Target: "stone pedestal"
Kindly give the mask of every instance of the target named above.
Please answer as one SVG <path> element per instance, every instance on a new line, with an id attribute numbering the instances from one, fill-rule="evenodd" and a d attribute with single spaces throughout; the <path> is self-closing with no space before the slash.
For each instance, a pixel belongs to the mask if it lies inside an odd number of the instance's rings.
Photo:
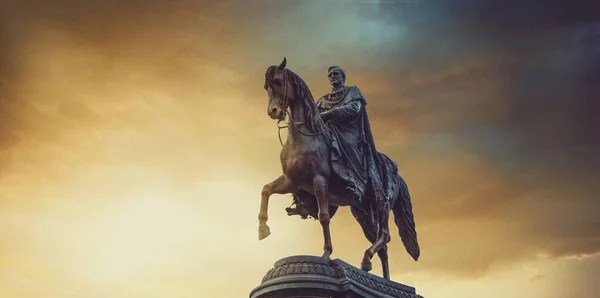
<path id="1" fill-rule="evenodd" d="M 314 256 L 292 256 L 280 260 L 275 263 L 274 268 L 270 269 L 264 277 L 261 284 L 250 293 L 250 298 L 362 298 L 424 298 L 416 294 L 415 288 L 384 279 L 366 272 L 338 259 L 328 260 Z"/>

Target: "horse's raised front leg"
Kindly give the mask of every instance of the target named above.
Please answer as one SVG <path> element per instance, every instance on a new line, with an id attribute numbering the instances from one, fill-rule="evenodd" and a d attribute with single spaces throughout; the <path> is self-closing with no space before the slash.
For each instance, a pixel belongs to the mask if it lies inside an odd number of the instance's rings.
<path id="1" fill-rule="evenodd" d="M 277 179 L 263 187 L 262 194 L 259 216 L 258 215 L 259 223 L 259 240 L 262 240 L 270 235 L 270 229 L 266 223 L 268 219 L 268 205 L 269 199 L 272 194 L 284 194 L 292 192 L 292 184 L 289 178 L 285 175 L 281 175 Z"/>
<path id="2" fill-rule="evenodd" d="M 330 221 L 328 193 L 328 183 L 326 179 L 322 176 L 319 175 L 314 178 L 313 183 L 313 188 L 317 199 L 318 207 L 318 218 L 321 224 L 323 229 L 324 241 L 324 253 L 322 257 L 328 259 L 332 253 L 333 250 L 332 245 L 329 225 Z"/>

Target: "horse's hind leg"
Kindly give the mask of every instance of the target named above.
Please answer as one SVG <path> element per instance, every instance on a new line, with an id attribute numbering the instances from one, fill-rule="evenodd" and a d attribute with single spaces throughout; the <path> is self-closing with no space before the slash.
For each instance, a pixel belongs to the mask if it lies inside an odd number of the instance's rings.
<path id="1" fill-rule="evenodd" d="M 376 252 L 378 253 L 390 240 L 388 222 L 389 215 L 386 211 L 384 214 L 381 214 L 380 223 L 380 229 L 378 229 L 377 238 L 370 248 L 365 251 L 364 257 L 362 262 L 362 266 L 364 270 L 368 269 L 370 270 L 372 266 L 371 264 L 371 260 Z M 387 274 L 387 279 L 389 279 L 389 270 L 387 262 L 387 256 L 387 252 L 384 256 L 386 257 L 385 260 L 381 259 L 385 278 Z"/>
<path id="2" fill-rule="evenodd" d="M 384 244 L 377 252 L 382 264 L 383 278 L 390 280 L 389 271 L 388 255 L 387 248 L 387 244 Z"/>
<path id="3" fill-rule="evenodd" d="M 378 233 L 377 226 L 373 225 L 372 221 L 370 216 L 357 208 L 357 207 L 351 205 L 351 212 L 354 217 L 361 227 L 366 238 L 372 244 L 376 242 Z M 370 259 L 365 262 L 364 258 L 360 268 L 367 272 L 372 270 L 372 265 Z"/>
<path id="4" fill-rule="evenodd" d="M 268 219 L 268 205 L 269 199 L 272 194 L 283 194 L 292 192 L 292 182 L 286 175 L 282 175 L 272 182 L 264 186 L 262 192 L 262 196 L 259 214 L 258 218 L 259 220 L 259 240 L 262 240 L 270 235 L 270 229 L 266 223 Z"/>
<path id="5" fill-rule="evenodd" d="M 389 232 L 389 221 L 388 219 L 389 215 L 387 215 L 385 220 L 381 223 L 382 231 L 381 231 L 384 237 L 384 242 L 380 249 L 376 251 L 382 263 L 383 278 L 390 280 L 389 272 L 388 253 L 387 248 L 387 243 L 389 243 L 391 239 Z"/>

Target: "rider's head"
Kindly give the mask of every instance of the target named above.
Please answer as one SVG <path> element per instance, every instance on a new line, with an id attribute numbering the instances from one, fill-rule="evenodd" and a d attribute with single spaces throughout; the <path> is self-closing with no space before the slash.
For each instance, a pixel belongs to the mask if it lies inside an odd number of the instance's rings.
<path id="1" fill-rule="evenodd" d="M 346 75 L 344 70 L 338 66 L 330 66 L 328 69 L 328 76 L 330 84 L 335 88 L 339 87 L 344 86 Z"/>

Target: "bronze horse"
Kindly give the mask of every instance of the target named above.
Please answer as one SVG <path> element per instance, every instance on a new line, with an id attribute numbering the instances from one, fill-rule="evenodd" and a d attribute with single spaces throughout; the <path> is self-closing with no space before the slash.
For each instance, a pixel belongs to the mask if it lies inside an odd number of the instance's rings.
<path id="1" fill-rule="evenodd" d="M 324 258 L 329 258 L 333 251 L 329 223 L 338 206 L 350 206 L 353 215 L 360 225 L 366 237 L 372 244 L 365 252 L 361 265 L 362 270 L 368 271 L 372 269 L 371 260 L 376 252 L 381 259 L 384 278 L 389 279 L 387 244 L 390 240 L 388 221 L 390 211 L 394 212 L 394 217 L 400 236 L 407 251 L 416 262 L 420 254 L 412 211 L 411 200 L 406 183 L 398 174 L 394 182 L 395 194 L 383 212 L 370 207 L 371 198 L 366 198 L 361 202 L 345 195 L 343 184 L 336 180 L 329 163 L 330 153 L 327 128 L 320 116 L 312 94 L 304 81 L 297 74 L 286 68 L 285 56 L 280 65 L 270 67 L 266 70 L 264 87 L 269 99 L 267 112 L 271 119 L 283 121 L 289 113 L 288 135 L 280 155 L 283 174 L 275 180 L 263 187 L 259 216 L 259 241 L 270 235 L 270 230 L 266 223 L 268 218 L 268 204 L 271 194 L 294 194 L 295 200 L 300 197 L 296 195 L 303 192 L 302 199 L 299 203 L 305 213 L 317 218 L 322 226 L 324 238 Z"/>

